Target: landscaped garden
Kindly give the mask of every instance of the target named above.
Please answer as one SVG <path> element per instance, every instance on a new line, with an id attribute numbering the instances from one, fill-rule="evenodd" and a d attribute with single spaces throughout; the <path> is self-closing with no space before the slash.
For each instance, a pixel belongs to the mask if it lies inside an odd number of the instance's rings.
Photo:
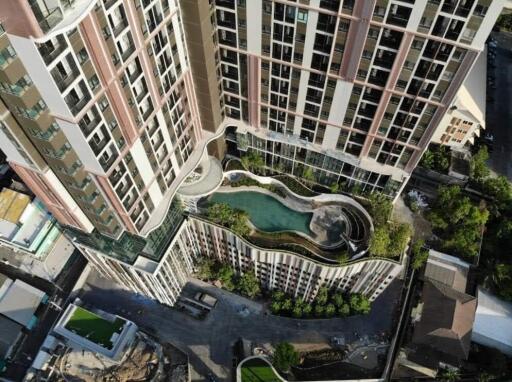
<path id="1" fill-rule="evenodd" d="M 311 302 L 307 302 L 299 298 L 293 298 L 280 291 L 273 292 L 270 307 L 273 314 L 277 315 L 303 319 L 314 318 L 322 318 L 345 317 L 350 315 L 367 314 L 371 311 L 371 304 L 367 297 L 361 294 L 349 294 L 334 290 L 329 290 L 326 286 L 319 289 L 315 299 Z"/>
<path id="2" fill-rule="evenodd" d="M 241 376 L 242 382 L 279 382 L 281 381 L 269 365 L 264 361 L 260 359 L 255 358 L 247 361 L 242 365 L 241 370 Z"/>
<path id="3" fill-rule="evenodd" d="M 80 336 L 105 348 L 111 350 L 113 346 L 111 339 L 114 333 L 120 334 L 125 323 L 124 319 L 118 318 L 111 322 L 94 313 L 77 306 L 72 315 L 65 326 L 66 329 Z"/>

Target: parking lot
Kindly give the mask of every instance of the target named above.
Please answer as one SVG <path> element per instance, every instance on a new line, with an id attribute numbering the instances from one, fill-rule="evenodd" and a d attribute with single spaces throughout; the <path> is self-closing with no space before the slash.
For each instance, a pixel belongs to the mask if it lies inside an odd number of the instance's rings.
<path id="1" fill-rule="evenodd" d="M 206 292 L 217 299 L 215 306 L 203 319 L 197 319 L 177 309 L 167 307 L 141 296 L 136 295 L 105 279 L 92 272 L 83 290 L 82 299 L 101 309 L 124 316 L 152 332 L 163 342 L 170 342 L 189 354 L 192 381 L 203 381 L 209 373 L 216 375 L 219 380 L 230 381 L 233 364 L 232 346 L 238 339 L 242 338 L 263 346 L 285 340 L 304 350 L 327 345 L 332 337 L 342 335 L 348 343 L 358 340 L 362 334 L 366 335 L 371 341 L 381 339 L 383 333 L 389 333 L 392 329 L 393 318 L 400 292 L 401 284 L 395 280 L 374 303 L 372 311 L 369 315 L 325 320 L 297 320 L 267 315 L 261 304 L 244 298 L 193 279 L 185 287 L 183 296 L 196 296 L 198 292 Z"/>

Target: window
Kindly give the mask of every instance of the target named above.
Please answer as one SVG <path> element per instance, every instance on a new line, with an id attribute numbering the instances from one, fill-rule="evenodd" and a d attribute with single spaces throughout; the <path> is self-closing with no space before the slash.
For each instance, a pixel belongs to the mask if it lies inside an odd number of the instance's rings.
<path id="1" fill-rule="evenodd" d="M 82 64 L 88 60 L 89 58 L 88 54 L 85 48 L 82 48 L 78 53 L 77 55 L 79 63 Z"/>
<path id="2" fill-rule="evenodd" d="M 307 23 L 308 17 L 308 12 L 307 10 L 299 9 L 297 15 L 297 19 L 298 21 L 303 23 Z"/>
<path id="3" fill-rule="evenodd" d="M 95 90 L 99 85 L 99 80 L 96 74 L 94 74 L 88 81 L 90 86 L 92 90 Z"/>

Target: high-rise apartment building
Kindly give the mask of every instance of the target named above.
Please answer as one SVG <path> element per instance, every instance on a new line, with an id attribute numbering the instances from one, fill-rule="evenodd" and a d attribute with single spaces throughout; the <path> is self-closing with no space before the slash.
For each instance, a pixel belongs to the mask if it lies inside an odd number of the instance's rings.
<path id="1" fill-rule="evenodd" d="M 346 190 L 380 191 L 393 198 L 400 192 L 480 52 L 506 0 L 60 0 L 1 0 L 0 13 L 3 28 L 0 38 L 0 146 L 14 170 L 46 205 L 99 270 L 138 291 L 172 305 L 193 266 L 194 258 L 205 251 L 189 218 L 184 217 L 175 193 L 191 173 L 199 166 L 206 172 L 214 171 L 226 153 L 237 156 L 253 150 L 264 158 L 267 167 L 300 177 L 311 169 L 317 182 L 329 186 L 336 183 Z"/>

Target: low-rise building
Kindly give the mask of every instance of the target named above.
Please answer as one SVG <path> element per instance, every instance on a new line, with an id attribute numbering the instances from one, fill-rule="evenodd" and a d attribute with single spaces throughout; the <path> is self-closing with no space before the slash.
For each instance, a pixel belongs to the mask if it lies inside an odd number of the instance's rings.
<path id="1" fill-rule="evenodd" d="M 0 314 L 29 329 L 35 326 L 37 322 L 37 318 L 35 314 L 40 305 L 48 302 L 48 296 L 42 291 L 20 280 L 13 280 L 9 278 L 4 278 L 2 285 L 0 287 Z"/>
<path id="2" fill-rule="evenodd" d="M 422 278 L 421 294 L 416 306 L 412 309 L 409 339 L 398 359 L 398 364 L 394 371 L 396 377 L 409 378 L 426 375 L 433 378 L 437 375 L 439 369 L 449 367 L 460 367 L 469 356 L 473 325 L 477 304 L 477 298 L 467 292 L 469 270 L 471 265 L 455 257 L 430 249 L 429 255 Z"/>
<path id="3" fill-rule="evenodd" d="M 54 280 L 66 264 L 74 250 L 72 243 L 63 235 L 61 228 L 54 217 L 50 214 L 41 201 L 36 198 L 32 200 L 30 196 L 8 188 L 3 188 L 0 194 L 0 234 L 1 260 L 36 276 L 50 280 Z"/>
<path id="4" fill-rule="evenodd" d="M 134 323 L 121 317 L 109 314 L 103 311 L 98 310 L 93 312 L 74 304 L 70 304 L 59 320 L 54 328 L 54 332 L 66 339 L 68 344 L 76 348 L 89 350 L 103 355 L 113 360 L 119 360 L 134 340 L 137 327 Z"/>
<path id="5" fill-rule="evenodd" d="M 42 291 L 20 280 L 14 280 L 0 273 L 0 372 L 4 371 L 5 366 L 15 353 L 25 337 L 34 327 L 38 321 L 38 316 L 41 304 L 46 304 L 48 300 L 48 296 Z"/>
<path id="6" fill-rule="evenodd" d="M 4 316 L 0 315 L 0 373 L 4 370 L 6 361 L 11 355 L 15 351 L 16 347 L 21 341 L 23 337 L 22 329 L 23 329 L 22 325 L 15 322 Z"/>
<path id="7" fill-rule="evenodd" d="M 473 326 L 472 341 L 481 345 L 494 348 L 512 357 L 512 303 L 504 301 L 493 295 L 489 291 L 479 288 L 478 291 L 478 306 L 476 312 L 475 321 Z"/>

